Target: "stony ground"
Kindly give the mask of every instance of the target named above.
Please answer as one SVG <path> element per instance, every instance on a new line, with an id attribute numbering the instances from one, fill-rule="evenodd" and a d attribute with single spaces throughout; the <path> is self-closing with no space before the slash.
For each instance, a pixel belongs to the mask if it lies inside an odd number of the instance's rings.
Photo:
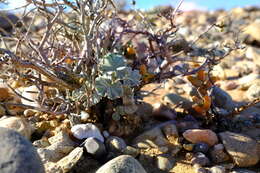
<path id="1" fill-rule="evenodd" d="M 223 39 L 223 44 L 231 44 L 235 40 L 233 32 L 241 30 L 239 37 L 243 42 L 244 49 L 234 51 L 213 68 L 212 74 L 219 78 L 212 90 L 212 98 L 217 116 L 208 122 L 204 120 L 194 111 L 188 112 L 192 107 L 191 93 L 196 90 L 186 77 L 179 76 L 168 80 L 163 83 L 153 83 L 144 86 L 138 96 L 140 102 L 136 114 L 143 121 L 132 136 L 117 136 L 111 133 L 111 129 L 102 129 L 99 124 L 86 123 L 84 111 L 81 115 L 81 123 L 71 125 L 71 121 L 66 115 L 52 116 L 33 109 L 24 109 L 8 106 L 0 106 L 0 127 L 16 130 L 20 133 L 0 128 L 0 153 L 10 150 L 11 154 L 6 157 L 0 156 L 0 172 L 11 172 L 15 170 L 21 170 L 21 172 L 45 172 L 71 172 L 78 173 L 91 172 L 104 173 L 108 172 L 115 173 L 121 172 L 148 173 L 171 172 L 178 173 L 202 173 L 206 172 L 213 173 L 260 173 L 260 68 L 260 8 L 236 8 L 229 12 L 221 11 L 207 13 L 201 12 L 189 12 L 181 14 L 175 21 L 180 25 L 179 33 L 183 35 L 184 39 L 181 43 L 193 41 L 214 22 L 221 23 L 222 27 L 214 28 L 198 41 L 198 45 L 209 48 L 215 44 L 219 43 L 219 38 Z M 19 99 L 1 82 L 0 87 L 0 101 L 3 102 L 7 100 L 17 103 Z M 35 86 L 17 88 L 21 92 L 37 90 Z M 153 21 L 155 25 L 162 26 L 166 21 L 157 19 Z M 243 108 L 235 113 L 234 109 L 254 102 L 247 108 Z M 27 93 L 26 97 L 35 100 L 36 95 Z M 35 158 L 27 160 L 29 164 L 21 164 L 25 158 Z M 11 162 L 14 158 L 18 164 L 14 168 Z M 126 18 L 131 18 L 131 14 L 124 14 Z M 217 29 L 224 29 L 220 33 Z M 12 146 L 16 142 L 20 145 Z M 26 105 L 26 100 L 21 101 Z M 18 84 L 14 81 L 13 85 Z M 39 104 L 35 102 L 30 104 Z"/>

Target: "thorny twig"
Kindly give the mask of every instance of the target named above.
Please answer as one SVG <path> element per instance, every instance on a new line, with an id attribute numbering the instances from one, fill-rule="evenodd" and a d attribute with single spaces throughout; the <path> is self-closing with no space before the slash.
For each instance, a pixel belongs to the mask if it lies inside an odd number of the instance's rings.
<path id="1" fill-rule="evenodd" d="M 59 112 L 51 111 L 47 109 L 37 107 L 29 105 L 22 104 L 18 103 L 2 102 L 0 102 L 0 105 L 9 106 L 15 106 L 24 108 L 28 109 L 32 109 L 37 110 L 41 112 L 50 114 L 55 115 L 61 115 L 67 113 L 68 113 L 69 109 L 69 105 L 67 105 L 67 108 L 63 111 Z"/>
<path id="2" fill-rule="evenodd" d="M 75 86 L 73 87 L 72 85 L 68 84 L 62 80 L 60 79 L 54 74 L 45 67 L 32 62 L 22 60 L 22 58 L 18 57 L 11 52 L 7 50 L 0 48 L 0 54 L 7 54 L 14 65 L 18 67 L 25 68 L 30 68 L 35 70 L 49 78 L 54 81 L 57 82 L 57 86 L 59 86 L 59 85 L 69 89 L 74 89 L 75 87 Z"/>

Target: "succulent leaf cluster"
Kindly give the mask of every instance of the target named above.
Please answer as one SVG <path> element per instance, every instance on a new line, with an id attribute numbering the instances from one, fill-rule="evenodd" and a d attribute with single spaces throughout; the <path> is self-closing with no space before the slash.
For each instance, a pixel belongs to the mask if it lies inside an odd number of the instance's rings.
<path id="1" fill-rule="evenodd" d="M 103 98 L 107 98 L 111 100 L 116 100 L 114 99 L 122 98 L 123 102 L 123 106 L 118 106 L 115 110 L 116 113 L 122 115 L 127 114 L 134 113 L 133 110 L 136 110 L 136 106 L 135 106 L 133 97 L 134 95 L 133 87 L 140 85 L 141 76 L 138 70 L 132 70 L 132 68 L 127 65 L 126 59 L 122 55 L 118 54 L 111 53 L 104 56 L 100 61 L 98 65 L 98 74 L 94 80 L 86 80 L 82 87 L 72 92 L 72 100 L 81 102 L 85 107 L 89 107 L 94 105 L 98 103 Z M 113 116 L 116 117 L 116 114 Z"/>

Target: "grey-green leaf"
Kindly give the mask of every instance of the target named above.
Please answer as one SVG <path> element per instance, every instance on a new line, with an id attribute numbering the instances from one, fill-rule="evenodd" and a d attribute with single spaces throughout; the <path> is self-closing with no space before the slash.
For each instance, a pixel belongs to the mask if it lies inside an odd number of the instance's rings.
<path id="1" fill-rule="evenodd" d="M 113 71 L 117 71 L 115 70 L 119 67 L 123 67 L 126 66 L 126 62 L 125 58 L 121 55 L 117 54 L 109 54 L 105 56 L 102 61 L 100 66 L 100 70 L 103 72 Z"/>

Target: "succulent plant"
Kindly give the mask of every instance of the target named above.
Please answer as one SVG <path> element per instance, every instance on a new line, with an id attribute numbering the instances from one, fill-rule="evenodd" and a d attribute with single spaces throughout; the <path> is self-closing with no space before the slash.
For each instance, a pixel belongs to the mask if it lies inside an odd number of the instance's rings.
<path id="1" fill-rule="evenodd" d="M 82 87 L 73 91 L 71 99 L 74 101 L 79 101 L 87 108 L 96 104 L 99 103 L 102 98 L 107 98 L 111 100 L 116 100 L 114 99 L 122 98 L 123 104 L 116 107 L 112 116 L 113 120 L 120 120 L 120 115 L 133 114 L 137 109 L 134 99 L 133 100 L 134 92 L 133 87 L 138 86 L 140 83 L 141 76 L 138 70 L 133 70 L 129 67 L 128 67 L 124 56 L 117 54 L 109 54 L 104 56 L 98 65 L 100 71 L 97 77 L 96 77 L 93 86 L 90 81 L 91 80 L 86 80 Z"/>

